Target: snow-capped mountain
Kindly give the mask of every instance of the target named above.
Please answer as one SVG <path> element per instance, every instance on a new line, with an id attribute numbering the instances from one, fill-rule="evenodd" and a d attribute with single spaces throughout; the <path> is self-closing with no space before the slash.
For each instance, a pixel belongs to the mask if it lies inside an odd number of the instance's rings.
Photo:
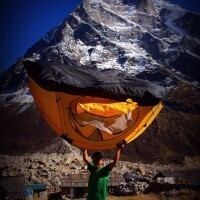
<path id="1" fill-rule="evenodd" d="M 188 133 L 192 132 L 191 137 L 196 139 L 199 131 L 199 104 L 197 99 L 199 98 L 200 62 L 200 26 L 199 28 L 200 14 L 189 12 L 176 5 L 163 0 L 84 0 L 79 6 L 56 27 L 48 32 L 34 45 L 27 51 L 24 57 L 31 60 L 44 61 L 52 63 L 69 63 L 73 65 L 85 65 L 89 67 L 106 68 L 113 68 L 122 70 L 128 72 L 134 76 L 152 81 L 169 88 L 175 88 L 170 94 L 166 102 L 166 107 L 155 122 L 147 132 L 133 144 L 129 146 L 128 152 L 131 148 L 138 155 L 142 156 L 146 159 L 147 155 L 153 156 L 157 147 L 162 152 L 167 152 L 166 148 L 171 148 L 168 152 L 168 157 L 171 158 L 175 155 L 184 155 L 186 146 L 189 150 L 185 154 L 193 154 L 200 153 L 194 140 L 189 139 Z M 23 116 L 31 116 L 33 111 L 37 113 L 32 97 L 27 88 L 26 83 L 26 73 L 24 68 L 18 62 L 5 72 L 0 74 L 1 78 L 0 82 L 2 111 L 2 130 L 4 134 L 8 133 L 13 136 L 16 132 L 7 124 L 14 122 L 10 118 L 20 120 L 16 124 L 16 129 L 24 119 L 24 125 L 33 131 L 27 135 L 32 136 L 38 129 L 38 114 L 33 115 L 28 123 Z M 181 142 L 180 146 L 181 148 L 180 152 L 176 152 L 173 146 L 174 142 Z M 47 129 L 46 125 L 40 117 L 40 123 L 41 134 L 43 129 Z M 148 140 L 152 151 L 143 149 L 143 144 L 145 146 Z M 183 131 L 181 121 L 187 121 L 188 124 Z M 19 135 L 24 135 L 24 131 L 22 127 L 18 132 Z M 173 115 L 178 115 L 178 120 L 174 120 Z M 192 129 L 191 121 L 196 128 Z M 52 136 L 52 131 L 48 129 L 48 132 Z M 174 137 L 174 131 L 179 135 Z M 162 140 L 169 134 L 165 141 Z"/>

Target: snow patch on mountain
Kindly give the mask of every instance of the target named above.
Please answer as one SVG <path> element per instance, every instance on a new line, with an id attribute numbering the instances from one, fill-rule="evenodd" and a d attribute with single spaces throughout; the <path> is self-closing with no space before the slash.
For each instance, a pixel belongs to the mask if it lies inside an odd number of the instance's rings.
<path id="1" fill-rule="evenodd" d="M 159 12 L 164 8 L 168 10 L 172 10 L 172 11 L 174 10 L 179 12 L 179 11 L 181 12 L 186 10 L 184 9 L 180 6 L 176 4 L 174 4 L 168 1 L 164 0 L 152 0 L 153 3 L 158 12 Z"/>
<path id="2" fill-rule="evenodd" d="M 53 38 L 58 28 L 57 27 L 53 29 L 44 35 L 42 38 L 48 45 L 50 42 Z"/>
<path id="3" fill-rule="evenodd" d="M 20 105 L 19 107 L 17 106 L 15 108 L 16 110 L 15 115 L 18 115 L 23 112 L 31 106 L 34 102 L 33 98 L 28 88 L 26 88 L 14 92 L 12 91 L 5 91 L 1 94 L 0 95 L 0 104 L 6 107 L 10 105 Z"/>
<path id="4" fill-rule="evenodd" d="M 174 24 L 174 20 L 175 20 L 182 17 L 185 13 L 185 11 L 181 10 L 182 11 L 172 10 L 171 12 L 169 11 L 164 15 L 165 21 L 166 19 L 165 23 L 167 26 L 168 27 L 174 32 L 180 35 L 180 36 L 184 36 L 188 35 L 184 30 L 178 27 Z"/>
<path id="5" fill-rule="evenodd" d="M 159 12 L 165 10 L 165 12 L 163 16 L 162 17 L 164 18 L 165 22 L 164 22 L 168 28 L 172 30 L 172 31 L 180 36 L 184 36 L 187 35 L 186 31 L 176 26 L 174 23 L 175 20 L 182 17 L 187 11 L 179 6 L 163 0 L 151 0 L 153 1 L 155 6 Z"/>

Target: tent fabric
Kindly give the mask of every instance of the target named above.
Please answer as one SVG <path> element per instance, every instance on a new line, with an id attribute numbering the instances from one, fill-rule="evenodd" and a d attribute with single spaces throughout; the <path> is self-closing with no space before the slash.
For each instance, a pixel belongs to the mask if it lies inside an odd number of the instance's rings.
<path id="1" fill-rule="evenodd" d="M 74 116 L 74 119 L 82 126 L 91 125 L 98 128 L 100 130 L 105 131 L 110 134 L 117 134 L 125 130 L 131 125 L 132 119 L 132 112 L 128 112 L 130 113 L 125 114 L 108 117 L 99 116 L 88 113 L 83 113 L 79 114 L 76 116 Z"/>
<path id="2" fill-rule="evenodd" d="M 136 102 L 129 103 L 123 102 L 119 102 L 115 103 L 104 104 L 98 103 L 87 103 L 83 104 L 79 103 L 77 106 L 77 114 L 83 113 L 84 112 L 88 112 L 88 113 L 100 116 L 109 117 L 117 115 L 127 114 L 129 112 L 133 110 L 138 106 Z"/>
<path id="3" fill-rule="evenodd" d="M 75 95 L 94 96 L 111 99 L 119 101 L 125 101 L 129 98 L 141 105 L 149 106 L 158 104 L 162 100 L 166 93 L 165 88 L 157 85 L 148 81 L 143 80 L 136 78 L 129 74 L 123 71 L 114 69 L 108 69 L 104 70 L 85 66 L 74 66 L 66 64 L 53 64 L 38 62 L 27 61 L 23 61 L 23 64 L 27 71 L 29 76 L 38 84 L 43 88 L 50 91 L 55 91 L 64 92 Z"/>
<path id="4" fill-rule="evenodd" d="M 163 88 L 154 84 L 136 79 L 125 73 L 113 70 L 101 70 L 90 68 L 87 71 L 85 67 L 65 65 L 53 65 L 46 63 L 40 63 L 28 61 L 24 61 L 23 63 L 28 73 L 29 77 L 28 85 L 38 108 L 42 116 L 53 130 L 60 136 L 76 147 L 93 150 L 102 150 L 115 148 L 118 143 L 129 143 L 141 135 L 153 121 L 162 109 L 163 105 L 159 102 L 165 93 Z M 101 110 L 103 106 L 103 112 L 94 110 L 89 113 L 86 105 L 98 106 Z M 110 112 L 104 112 L 108 107 L 113 111 Z M 114 105 L 114 109 L 109 105 Z"/>

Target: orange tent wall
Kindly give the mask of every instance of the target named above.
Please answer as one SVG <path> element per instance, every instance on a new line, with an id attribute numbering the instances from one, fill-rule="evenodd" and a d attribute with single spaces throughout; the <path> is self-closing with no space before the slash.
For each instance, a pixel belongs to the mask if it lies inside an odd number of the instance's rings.
<path id="1" fill-rule="evenodd" d="M 71 140 L 71 144 L 80 148 L 94 150 L 99 150 L 110 149 L 115 148 L 117 144 L 124 142 L 128 143 L 132 141 L 142 134 L 155 118 L 163 107 L 161 103 L 155 106 L 139 106 L 132 111 L 132 119 L 133 123 L 130 127 L 118 134 L 114 134 L 112 135 L 102 131 L 101 132 L 103 140 L 92 140 L 88 138 L 95 130 L 97 128 L 89 125 L 82 127 L 73 119 L 73 116 L 76 111 L 75 108 L 76 103 L 81 102 L 81 103 L 96 102 L 102 103 L 117 102 L 112 100 L 108 99 L 94 97 L 73 95 L 62 92 L 58 92 L 50 91 L 45 90 L 37 84 L 31 79 L 29 79 L 29 87 L 30 89 L 36 104 L 40 112 L 48 124 L 52 127 L 56 134 L 60 136 L 64 136 Z"/>

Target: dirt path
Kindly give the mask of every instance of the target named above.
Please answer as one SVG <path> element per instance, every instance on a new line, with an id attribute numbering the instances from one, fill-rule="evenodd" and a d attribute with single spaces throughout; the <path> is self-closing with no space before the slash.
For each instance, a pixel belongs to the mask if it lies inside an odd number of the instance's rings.
<path id="1" fill-rule="evenodd" d="M 168 193 L 162 194 L 141 194 L 133 196 L 122 197 L 110 196 L 110 194 L 107 198 L 107 200 L 196 200 L 200 199 L 200 192 L 196 191 L 182 190 L 180 191 L 172 191 Z"/>
<path id="2" fill-rule="evenodd" d="M 137 195 L 129 197 L 123 197 L 109 196 L 108 195 L 107 200 L 160 200 L 160 199 L 157 195 L 153 194 L 143 195 L 142 193 L 141 195 Z"/>

